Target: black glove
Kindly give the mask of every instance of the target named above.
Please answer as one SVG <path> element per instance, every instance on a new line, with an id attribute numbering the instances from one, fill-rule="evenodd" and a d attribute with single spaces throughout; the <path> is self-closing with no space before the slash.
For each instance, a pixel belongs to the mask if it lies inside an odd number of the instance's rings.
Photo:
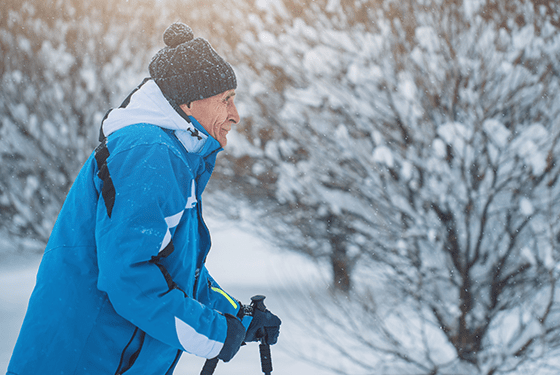
<path id="1" fill-rule="evenodd" d="M 245 342 L 258 341 L 263 338 L 266 344 L 273 345 L 277 342 L 279 334 L 279 329 L 282 321 L 268 310 L 262 311 L 258 309 L 254 309 L 252 316 L 252 320 L 247 330 L 245 338 Z"/>
<path id="2" fill-rule="evenodd" d="M 245 335 L 245 328 L 239 319 L 229 314 L 225 314 L 227 321 L 227 335 L 223 346 L 220 352 L 216 357 L 224 362 L 229 362 L 233 358 L 240 348 L 244 341 Z"/>

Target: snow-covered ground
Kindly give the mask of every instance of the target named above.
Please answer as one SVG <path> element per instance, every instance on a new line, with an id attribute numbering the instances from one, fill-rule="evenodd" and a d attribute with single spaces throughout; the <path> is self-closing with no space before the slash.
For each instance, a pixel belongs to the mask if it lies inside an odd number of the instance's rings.
<path id="1" fill-rule="evenodd" d="M 299 255 L 287 252 L 279 252 L 253 235 L 238 227 L 235 222 L 207 219 L 213 241 L 213 248 L 208 258 L 208 268 L 214 277 L 222 287 L 244 303 L 249 303 L 251 295 L 262 294 L 267 296 L 265 303 L 269 309 L 281 317 L 283 321 L 279 343 L 271 348 L 274 375 L 301 375 L 305 374 L 326 375 L 331 373 L 313 366 L 298 357 L 302 353 L 313 355 L 309 350 L 321 350 L 305 334 L 291 317 L 298 313 L 305 304 L 306 295 L 302 291 L 311 287 L 321 289 L 325 285 L 323 276 L 315 265 Z M 29 296 L 34 286 L 36 271 L 40 261 L 39 256 L 29 259 L 21 259 L 1 260 L 0 265 L 0 330 L 2 338 L 0 342 L 0 374 L 5 373 L 25 312 Z M 215 374 L 241 375 L 262 374 L 257 343 L 251 343 L 241 349 L 234 359 L 228 363 L 219 363 Z M 199 374 L 205 360 L 184 353 L 174 374 Z"/>

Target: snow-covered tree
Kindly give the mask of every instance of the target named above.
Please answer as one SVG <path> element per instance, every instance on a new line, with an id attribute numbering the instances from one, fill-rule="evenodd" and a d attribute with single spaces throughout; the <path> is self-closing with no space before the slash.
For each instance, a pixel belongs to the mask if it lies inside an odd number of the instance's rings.
<path id="1" fill-rule="evenodd" d="M 0 3 L 0 81 L 2 85 L 0 92 L 0 231 L 3 236 L 13 236 L 14 244 L 18 237 L 46 241 L 67 192 L 83 162 L 97 145 L 100 122 L 107 110 L 118 105 L 148 74 L 148 63 L 156 51 L 163 46 L 162 33 L 170 23 L 180 20 L 192 26 L 198 35 L 208 37 L 220 52 L 230 50 L 238 41 L 239 32 L 233 26 L 244 17 L 240 11 L 249 5 L 242 2 L 237 9 L 231 5 L 210 1 L 141 0 L 125 1 L 106 0 L 93 2 L 78 0 L 17 1 L 7 0 Z"/>
<path id="2" fill-rule="evenodd" d="M 504 2 L 427 0 L 423 1 L 315 1 L 298 8 L 295 2 L 276 3 L 275 7 L 256 2 L 256 11 L 247 17 L 250 27 L 235 52 L 242 65 L 246 100 L 240 95 L 240 109 L 244 121 L 238 138 L 234 139 L 222 186 L 253 203 L 262 213 L 257 220 L 273 231 L 279 244 L 331 261 L 335 285 L 361 306 L 336 316 L 364 322 L 369 313 L 371 325 L 356 325 L 352 332 L 362 347 L 383 355 L 385 372 L 419 373 L 507 373 L 530 361 L 544 360 L 558 348 L 558 296 L 559 186 L 558 171 L 560 38 L 557 7 L 552 3 L 521 1 Z M 375 302 L 377 280 L 383 280 L 392 297 Z M 379 371 L 379 365 L 353 359 L 366 372 Z M 406 332 L 389 322 L 412 323 Z"/>
<path id="3" fill-rule="evenodd" d="M 138 83 L 169 22 L 180 19 L 211 40 L 212 44 L 234 64 L 239 82 L 237 103 L 243 121 L 230 136 L 226 157 L 220 159 L 207 203 L 236 212 L 235 200 L 252 203 L 251 217 L 283 246 L 329 262 L 332 272 L 335 301 L 305 326 L 328 343 L 338 356 L 325 357 L 325 364 L 342 373 L 498 374 L 511 372 L 531 363 L 541 367 L 558 348 L 557 259 L 560 236 L 558 164 L 559 8 L 555 1 L 365 0 L 249 0 L 236 2 L 184 1 L 85 2 L 76 0 L 35 2 L 7 0 L 0 5 L 0 80 L 0 221 L 2 231 L 45 239 L 73 177 L 96 144 L 98 125 L 106 109 L 118 103 Z M 350 360 L 347 368 L 329 360 L 341 355 Z"/>
<path id="4" fill-rule="evenodd" d="M 80 167 L 97 144 L 99 123 L 110 106 L 116 106 L 147 72 L 146 66 L 153 52 L 155 29 L 158 34 L 157 43 L 161 39 L 157 15 L 153 11 L 154 1 L 146 0 L 127 2 L 67 0 L 23 1 L 6 0 L 0 6 L 0 77 L 2 89 L 0 93 L 0 221 L 2 232 L 45 241 L 48 236 L 66 193 Z"/>

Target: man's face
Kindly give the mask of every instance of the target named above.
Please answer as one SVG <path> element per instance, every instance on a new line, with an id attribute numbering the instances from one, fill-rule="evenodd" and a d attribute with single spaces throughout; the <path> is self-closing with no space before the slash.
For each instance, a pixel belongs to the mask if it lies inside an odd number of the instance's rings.
<path id="1" fill-rule="evenodd" d="M 179 106 L 186 114 L 195 118 L 211 136 L 215 138 L 223 148 L 227 143 L 227 135 L 233 124 L 237 124 L 240 120 L 236 107 L 234 103 L 235 90 L 229 90 L 214 96 L 192 102 L 190 108 L 185 104 Z"/>

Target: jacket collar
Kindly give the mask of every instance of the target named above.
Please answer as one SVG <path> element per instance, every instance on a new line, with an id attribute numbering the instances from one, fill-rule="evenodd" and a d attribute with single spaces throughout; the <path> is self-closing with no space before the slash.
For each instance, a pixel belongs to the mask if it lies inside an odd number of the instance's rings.
<path id="1" fill-rule="evenodd" d="M 121 106 L 110 111 L 103 120 L 101 131 L 104 138 L 127 126 L 143 123 L 155 125 L 165 129 L 173 130 L 175 134 L 187 152 L 200 154 L 205 157 L 222 150 L 218 141 L 209 135 L 199 122 L 193 117 L 187 115 L 177 106 L 172 105 L 165 97 L 155 82 L 148 78 L 125 100 Z"/>

